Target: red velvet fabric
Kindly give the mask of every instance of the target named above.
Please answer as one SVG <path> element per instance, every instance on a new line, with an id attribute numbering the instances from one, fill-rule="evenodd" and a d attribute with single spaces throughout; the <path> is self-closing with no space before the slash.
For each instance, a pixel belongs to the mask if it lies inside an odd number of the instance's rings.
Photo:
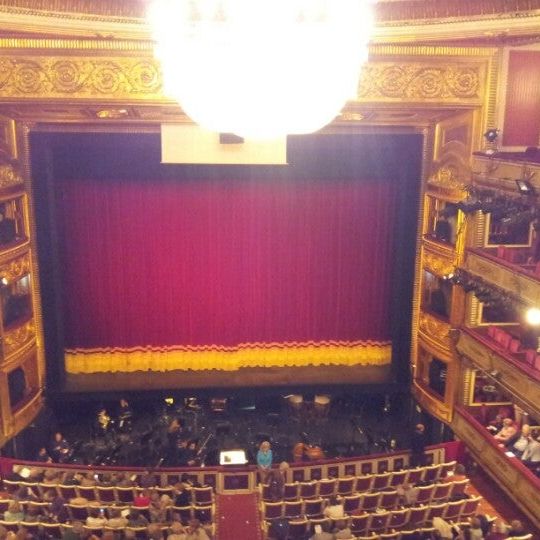
<path id="1" fill-rule="evenodd" d="M 58 212 L 64 281 L 65 338 L 67 348 L 203 345 L 233 346 L 244 343 L 283 343 L 331 340 L 390 340 L 389 307 L 396 195 L 394 183 L 368 180 L 260 180 L 210 179 L 206 180 L 150 181 L 87 180 L 58 182 Z"/>

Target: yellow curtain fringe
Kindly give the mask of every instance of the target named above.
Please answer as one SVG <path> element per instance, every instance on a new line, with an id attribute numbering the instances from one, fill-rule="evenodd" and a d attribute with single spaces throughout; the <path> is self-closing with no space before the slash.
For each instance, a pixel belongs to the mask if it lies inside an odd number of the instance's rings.
<path id="1" fill-rule="evenodd" d="M 123 349 L 65 350 L 65 366 L 68 373 L 82 373 L 154 371 L 160 372 L 176 370 L 217 370 L 234 371 L 241 368 L 258 367 L 297 367 L 325 365 L 375 365 L 379 366 L 389 364 L 391 360 L 391 347 L 390 343 L 364 342 L 356 342 L 349 344 L 342 342 L 331 344 L 326 343 L 322 344 L 296 344 L 292 345 L 282 344 L 243 346 L 239 348 L 222 348 L 216 347 L 155 349 L 149 348 Z"/>

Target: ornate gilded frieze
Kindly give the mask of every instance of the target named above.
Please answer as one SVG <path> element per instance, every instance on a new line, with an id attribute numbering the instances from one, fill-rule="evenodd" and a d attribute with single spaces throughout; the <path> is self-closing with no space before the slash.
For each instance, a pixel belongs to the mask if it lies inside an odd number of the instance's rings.
<path id="1" fill-rule="evenodd" d="M 468 252 L 465 261 L 464 268 L 468 271 L 480 277 L 484 280 L 494 285 L 507 291 L 512 295 L 517 296 L 525 303 L 536 305 L 540 304 L 540 283 L 539 281 L 501 265 L 494 261 L 483 257 L 478 253 Z"/>
<path id="2" fill-rule="evenodd" d="M 9 283 L 16 280 L 25 275 L 30 273 L 31 269 L 31 265 L 30 258 L 28 254 L 27 254 L 19 258 L 11 261 L 1 266 L 0 267 L 0 280 L 5 280 Z"/>
<path id="3" fill-rule="evenodd" d="M 161 89 L 162 85 L 160 67 L 157 61 L 152 58 L 108 57 L 86 57 L 66 56 L 61 59 L 61 50 L 58 57 L 43 56 L 23 57 L 0 57 L 0 95 L 4 98 L 27 98 L 31 99 L 48 98 L 122 99 L 148 99 L 163 100 Z"/>
<path id="4" fill-rule="evenodd" d="M 482 343 L 478 341 L 471 335 L 462 331 L 460 335 L 457 347 L 458 352 L 469 359 L 474 366 L 486 372 L 492 373 L 502 386 L 515 396 L 516 400 L 523 404 L 529 411 L 540 414 L 540 384 L 537 380 L 532 378 L 518 367 L 520 363 L 516 360 L 516 365 L 515 365 L 502 356 Z"/>
<path id="5" fill-rule="evenodd" d="M 483 95 L 483 67 L 477 63 L 455 63 L 450 61 L 443 64 L 428 65 L 418 62 L 405 62 L 401 63 L 378 61 L 366 65 L 363 69 L 358 91 L 358 101 L 365 101 L 374 99 L 388 101 L 401 100 L 425 102 L 469 102 L 480 103 Z"/>
<path id="6" fill-rule="evenodd" d="M 4 356 L 8 357 L 27 348 L 35 339 L 36 334 L 34 321 L 32 320 L 13 330 L 6 332 L 3 337 L 4 349 Z"/>
<path id="7" fill-rule="evenodd" d="M 424 269 L 438 276 L 442 277 L 453 273 L 455 269 L 455 263 L 453 257 L 453 249 L 449 246 L 441 246 L 437 243 L 426 238 L 424 241 L 425 247 L 423 255 L 423 265 Z"/>
<path id="8" fill-rule="evenodd" d="M 430 342 L 438 348 L 444 348 L 447 354 L 450 354 L 450 333 L 451 327 L 449 323 L 441 320 L 434 316 L 426 312 L 420 311 L 419 316 L 419 331 L 423 338 Z"/>

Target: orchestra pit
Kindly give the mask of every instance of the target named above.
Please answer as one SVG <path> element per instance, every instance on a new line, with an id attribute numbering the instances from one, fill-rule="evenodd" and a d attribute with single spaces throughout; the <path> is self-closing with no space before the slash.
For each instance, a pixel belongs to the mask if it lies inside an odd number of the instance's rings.
<path id="1" fill-rule="evenodd" d="M 368 0 L 332 2 L 113 0 L 0 0 L 0 540 L 540 540 L 540 0 Z"/>

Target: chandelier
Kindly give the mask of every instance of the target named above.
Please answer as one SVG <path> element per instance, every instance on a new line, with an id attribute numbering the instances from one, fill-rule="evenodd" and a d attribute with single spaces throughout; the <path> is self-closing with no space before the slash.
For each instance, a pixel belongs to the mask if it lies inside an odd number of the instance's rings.
<path id="1" fill-rule="evenodd" d="M 156 0 L 150 5 L 148 17 L 153 29 L 156 57 L 161 61 L 165 93 L 177 101 L 188 116 L 203 128 L 222 133 L 233 133 L 246 138 L 269 139 L 291 134 L 311 133 L 330 123 L 340 112 L 347 100 L 356 98 L 360 68 L 367 59 L 367 46 L 373 21 L 371 0 Z"/>

